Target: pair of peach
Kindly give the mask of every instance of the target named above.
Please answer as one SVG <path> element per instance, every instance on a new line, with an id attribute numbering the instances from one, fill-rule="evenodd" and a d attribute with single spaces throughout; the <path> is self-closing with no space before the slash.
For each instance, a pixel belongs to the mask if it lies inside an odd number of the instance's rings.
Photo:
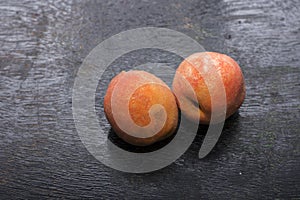
<path id="1" fill-rule="evenodd" d="M 227 118 L 238 110 L 245 98 L 245 85 L 242 72 L 238 64 L 231 58 L 223 54 L 212 52 L 200 52 L 192 55 L 185 59 L 179 66 L 176 72 L 173 82 L 173 93 L 170 89 L 162 80 L 151 74 L 144 71 L 134 71 L 122 72 L 111 80 L 104 99 L 104 110 L 107 118 L 117 135 L 125 141 L 131 144 L 141 146 L 149 145 L 166 138 L 175 132 L 178 122 L 178 106 L 182 113 L 190 120 L 204 124 L 214 123 L 218 122 L 218 114 L 214 120 L 212 117 L 212 97 L 215 103 L 214 111 L 220 112 L 226 111 L 225 118 Z M 220 77 L 225 90 L 225 98 L 223 102 L 221 99 L 221 89 L 216 82 L 216 74 Z"/>

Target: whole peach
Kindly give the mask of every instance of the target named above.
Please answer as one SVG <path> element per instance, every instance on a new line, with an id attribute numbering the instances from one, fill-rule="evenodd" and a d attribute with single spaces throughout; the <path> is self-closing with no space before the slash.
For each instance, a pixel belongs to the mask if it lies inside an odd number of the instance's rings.
<path id="1" fill-rule="evenodd" d="M 112 79 L 108 87 L 104 100 L 104 110 L 107 118 L 116 134 L 125 141 L 131 144 L 139 146 L 144 146 L 149 145 L 166 138 L 174 133 L 177 127 L 178 119 L 178 109 L 175 97 L 170 89 L 162 80 L 151 74 L 144 71 L 133 70 L 126 72 L 122 72 Z"/>
<path id="2" fill-rule="evenodd" d="M 223 111 L 223 119 L 227 118 L 236 112 L 243 102 L 245 97 L 245 84 L 242 72 L 238 64 L 233 59 L 226 55 L 214 52 L 202 52 L 200 53 L 195 53 L 184 60 L 179 66 L 176 72 L 173 82 L 173 91 L 178 99 L 180 108 L 184 115 L 193 121 L 203 124 L 216 123 L 220 122 L 222 113 Z M 215 103 L 214 112 L 216 111 L 217 115 L 216 119 L 212 120 L 212 99 Z M 217 83 L 218 77 L 223 86 L 225 87 L 221 87 Z M 222 92 L 225 88 L 225 96 L 223 93 L 224 101 L 222 99 Z M 192 94 L 191 89 L 194 93 Z"/>

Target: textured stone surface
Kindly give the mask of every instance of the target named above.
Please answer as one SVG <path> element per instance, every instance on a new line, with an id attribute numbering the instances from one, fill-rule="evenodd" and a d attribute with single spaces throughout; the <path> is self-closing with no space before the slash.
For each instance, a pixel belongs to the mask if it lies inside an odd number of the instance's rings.
<path id="1" fill-rule="evenodd" d="M 31 1 L 21 1 L 13 0 L 0 2 L 0 136 L 0 199 L 18 198 L 37 199 L 50 197 L 55 198 L 116 198 L 121 196 L 127 199 L 142 198 L 146 199 L 181 198 L 196 199 L 253 198 L 257 199 L 294 198 L 300 197 L 300 111 L 300 70 L 299 66 L 300 50 L 300 1 L 241 0 L 165 1 Z M 207 50 L 225 53 L 237 60 L 244 72 L 247 88 L 247 96 L 239 112 L 229 119 L 226 123 L 220 140 L 209 156 L 201 160 L 197 158 L 199 149 L 204 136 L 205 127 L 200 127 L 199 133 L 190 149 L 173 164 L 161 170 L 146 174 L 129 174 L 118 172 L 103 165 L 89 154 L 78 137 L 72 116 L 72 87 L 77 70 L 85 57 L 99 42 L 121 31 L 144 26 L 164 27 L 180 31 L 199 41 Z M 182 60 L 175 55 L 157 50 L 141 50 L 123 56 L 112 64 L 99 84 L 96 100 L 99 104 L 97 108 L 100 121 L 109 133 L 111 128 L 103 116 L 102 99 L 110 78 L 119 71 L 149 62 L 167 63 L 174 67 Z M 111 133 L 111 140 L 130 149 Z"/>

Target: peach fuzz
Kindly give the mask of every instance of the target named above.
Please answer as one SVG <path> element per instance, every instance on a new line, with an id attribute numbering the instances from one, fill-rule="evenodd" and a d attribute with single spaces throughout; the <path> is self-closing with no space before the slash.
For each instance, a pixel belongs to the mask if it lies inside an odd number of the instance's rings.
<path id="1" fill-rule="evenodd" d="M 178 109 L 176 100 L 174 95 L 170 89 L 162 80 L 151 74 L 144 71 L 133 70 L 126 72 L 122 72 L 112 79 L 108 87 L 104 100 L 104 109 L 106 117 L 116 134 L 125 141 L 133 145 L 142 146 L 150 145 L 158 141 L 165 139 L 174 133 L 177 127 L 178 121 Z M 157 112 L 162 112 L 157 109 L 152 109 L 149 115 L 149 112 L 153 105 L 157 105 L 157 104 L 161 105 L 164 109 L 166 117 L 161 129 L 153 135 L 147 135 L 147 132 L 154 131 L 149 129 L 157 128 L 157 127 L 161 120 L 155 117 L 157 115 L 162 114 Z M 130 124 L 131 119 L 135 125 L 128 125 L 125 129 L 118 126 L 121 124 Z M 112 98 L 115 98 L 115 106 L 117 106 L 117 112 L 113 112 L 112 103 L 114 102 Z M 144 131 L 139 131 L 136 126 L 144 128 L 146 129 Z M 128 95 L 128 90 L 133 90 L 132 94 Z M 141 135 L 135 136 L 131 133 L 135 132 Z M 128 99 L 128 104 L 124 103 L 124 99 Z M 124 117 L 126 112 L 129 113 L 128 117 Z M 151 112 L 154 117 L 151 119 Z M 153 127 L 148 125 L 152 123 Z M 120 120 L 118 124 L 117 119 Z"/>
<path id="2" fill-rule="evenodd" d="M 202 124 L 217 123 L 221 121 L 218 119 L 211 121 L 212 109 L 211 101 L 214 97 L 215 106 L 213 111 L 219 112 L 221 117 L 221 111 L 226 111 L 226 119 L 237 111 L 244 101 L 245 95 L 245 84 L 243 75 L 240 67 L 233 59 L 226 55 L 214 52 L 203 52 L 199 53 L 195 53 L 184 60 L 179 66 L 176 72 L 173 82 L 173 91 L 178 99 L 180 108 L 183 114 L 189 119 L 193 121 Z M 220 85 L 223 83 L 226 97 L 226 101 L 221 101 L 221 90 L 219 86 L 218 87 L 216 81 L 216 76 L 221 77 Z M 191 88 L 194 92 L 193 96 L 191 93 Z M 196 98 L 192 98 L 195 93 Z"/>

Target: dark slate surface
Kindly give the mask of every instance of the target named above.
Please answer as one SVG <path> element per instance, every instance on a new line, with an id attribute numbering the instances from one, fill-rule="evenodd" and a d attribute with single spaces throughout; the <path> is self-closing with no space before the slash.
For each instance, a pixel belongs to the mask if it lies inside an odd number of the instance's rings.
<path id="1" fill-rule="evenodd" d="M 0 89 L 0 199 L 21 198 L 27 199 L 64 198 L 80 199 L 84 198 L 165 199 L 269 199 L 278 198 L 283 199 L 300 198 L 300 124 L 300 70 L 299 66 L 300 50 L 300 1 L 241 0 L 163 1 L 34 1 L 12 1 L 0 1 Z M 204 134 L 200 131 L 194 142 L 187 152 L 173 164 L 161 170 L 146 174 L 127 174 L 106 167 L 89 154 L 81 142 L 75 128 L 72 116 L 72 87 L 76 73 L 86 55 L 101 41 L 121 31 L 144 26 L 164 27 L 183 32 L 200 42 L 207 50 L 225 53 L 236 59 L 244 71 L 247 87 L 247 97 L 239 112 L 226 122 L 221 138 L 212 152 L 204 159 L 199 160 L 197 156 Z M 101 101 L 107 83 L 111 77 L 123 68 L 119 66 L 136 66 L 146 62 L 164 62 L 173 63 L 175 67 L 181 60 L 176 56 L 156 50 L 143 50 L 128 54 L 114 62 L 107 72 L 104 80 L 99 83 L 97 99 L 99 118 L 109 132 L 110 128 L 104 119 Z"/>

